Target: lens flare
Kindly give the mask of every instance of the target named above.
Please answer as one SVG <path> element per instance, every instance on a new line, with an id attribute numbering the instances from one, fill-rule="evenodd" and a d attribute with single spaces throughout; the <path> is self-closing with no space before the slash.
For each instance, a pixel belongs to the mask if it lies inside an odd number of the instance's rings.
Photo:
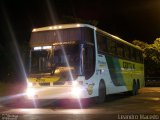
<path id="1" fill-rule="evenodd" d="M 51 5 L 49 0 L 47 0 L 47 4 L 50 15 L 53 23 L 55 23 L 56 18 L 52 15 L 56 15 L 53 13 L 53 9 Z M 65 49 L 62 44 L 61 47 L 66 63 L 68 68 L 69 67 L 70 67 L 67 56 L 66 55 Z M 69 70 L 69 75 L 72 81 L 74 80 L 73 77 L 72 72 L 71 74 L 71 70 Z M 58 33 L 58 38 L 59 42 L 63 42 L 61 38 L 59 31 Z M 82 108 L 80 100 L 79 99 L 79 104 L 81 108 Z M 60 25 L 59 28 L 62 28 Z M 55 27 L 54 28 L 55 30 Z"/>
<path id="2" fill-rule="evenodd" d="M 20 70 L 23 77 L 25 81 L 23 82 L 28 83 L 28 81 L 24 65 L 22 59 L 19 49 L 19 46 L 18 46 L 16 37 L 14 31 L 10 22 L 10 20 L 6 11 L 7 11 L 3 5 L 2 7 L 2 11 L 4 15 L 6 22 L 6 26 L 7 24 L 6 28 L 8 29 L 8 36 L 12 37 L 10 38 L 11 40 L 12 48 L 11 48 L 14 53 L 16 60 L 16 61 L 18 64 L 19 62 L 18 67 Z M 0 102 L 5 101 L 19 97 L 21 97 L 25 96 L 25 93 L 19 93 L 19 94 L 3 97 L 0 99 Z"/>
<path id="3" fill-rule="evenodd" d="M 28 88 L 26 91 L 27 96 L 30 97 L 34 97 L 35 93 L 35 90 L 32 88 Z"/>
<path id="4" fill-rule="evenodd" d="M 76 97 L 77 98 L 79 98 L 81 94 L 81 89 L 77 86 L 78 87 L 73 87 L 72 90 L 72 95 Z"/>

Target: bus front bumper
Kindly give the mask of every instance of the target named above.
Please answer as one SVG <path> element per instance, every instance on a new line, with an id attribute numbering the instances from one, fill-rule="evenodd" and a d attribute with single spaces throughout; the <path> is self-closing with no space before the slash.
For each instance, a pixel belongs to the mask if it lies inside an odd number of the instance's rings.
<path id="1" fill-rule="evenodd" d="M 63 86 L 58 87 L 60 86 L 53 86 L 55 87 L 51 86 L 53 87 L 49 86 L 51 87 L 42 87 L 44 88 L 36 87 L 28 87 L 26 91 L 26 95 L 27 99 L 71 99 L 84 98 L 88 98 L 87 91 L 82 87 L 77 87 L 79 86 L 75 87 L 67 86 L 67 87 L 65 86 L 61 87 Z"/>

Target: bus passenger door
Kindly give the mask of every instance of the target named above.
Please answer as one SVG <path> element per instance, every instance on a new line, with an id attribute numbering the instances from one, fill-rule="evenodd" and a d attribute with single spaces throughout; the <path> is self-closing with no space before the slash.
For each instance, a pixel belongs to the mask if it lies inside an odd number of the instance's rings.
<path id="1" fill-rule="evenodd" d="M 95 58 L 96 60 L 95 55 L 95 49 L 94 45 L 87 45 L 85 46 L 84 59 L 84 70 L 85 80 L 87 81 L 85 81 L 87 89 L 89 95 L 91 95 L 95 96 L 96 92 L 95 94 L 96 89 L 96 85 L 97 77 L 95 73 L 95 66 L 96 68 L 95 60 L 96 62 Z"/>

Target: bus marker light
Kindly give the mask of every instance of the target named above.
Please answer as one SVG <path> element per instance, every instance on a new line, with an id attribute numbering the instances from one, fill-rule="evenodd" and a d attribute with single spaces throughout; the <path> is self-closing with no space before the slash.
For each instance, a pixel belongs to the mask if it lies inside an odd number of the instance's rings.
<path id="1" fill-rule="evenodd" d="M 62 27 L 63 26 L 59 26 L 57 27 L 61 29 Z"/>
<path id="2" fill-rule="evenodd" d="M 36 32 L 38 30 L 34 29 L 33 28 L 33 32 Z"/>
<path id="3" fill-rule="evenodd" d="M 57 29 L 57 26 L 54 26 L 54 29 Z"/>
<path id="4" fill-rule="evenodd" d="M 80 24 L 77 24 L 77 27 L 80 27 Z"/>
<path id="5" fill-rule="evenodd" d="M 53 27 L 49 27 L 50 31 L 52 28 Z"/>

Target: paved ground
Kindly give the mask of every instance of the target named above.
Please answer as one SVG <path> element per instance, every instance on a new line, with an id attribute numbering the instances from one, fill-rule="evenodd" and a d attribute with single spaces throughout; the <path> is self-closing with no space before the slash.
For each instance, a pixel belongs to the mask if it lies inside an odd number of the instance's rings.
<path id="1" fill-rule="evenodd" d="M 82 109 L 78 108 L 78 103 L 74 103 L 70 102 L 70 104 L 62 102 L 43 107 L 38 108 L 34 108 L 32 105 L 28 106 L 28 103 L 25 102 L 20 99 L 15 99 L 12 101 L 8 102 L 6 101 L 1 104 L 0 109 L 1 119 L 7 118 L 7 117 L 16 119 L 18 116 L 18 120 L 42 120 L 46 119 L 46 120 L 50 119 L 69 120 L 101 120 L 110 119 L 108 120 L 117 119 L 127 119 L 156 120 L 160 120 L 160 88 L 157 87 L 153 88 L 149 87 L 151 88 L 144 88 L 140 90 L 140 94 L 136 96 L 130 96 L 125 94 L 121 94 L 109 96 L 106 102 L 102 104 L 98 105 L 97 105 L 93 103 L 88 106 L 86 106 Z M 4 98 L 7 99 L 9 98 Z"/>

